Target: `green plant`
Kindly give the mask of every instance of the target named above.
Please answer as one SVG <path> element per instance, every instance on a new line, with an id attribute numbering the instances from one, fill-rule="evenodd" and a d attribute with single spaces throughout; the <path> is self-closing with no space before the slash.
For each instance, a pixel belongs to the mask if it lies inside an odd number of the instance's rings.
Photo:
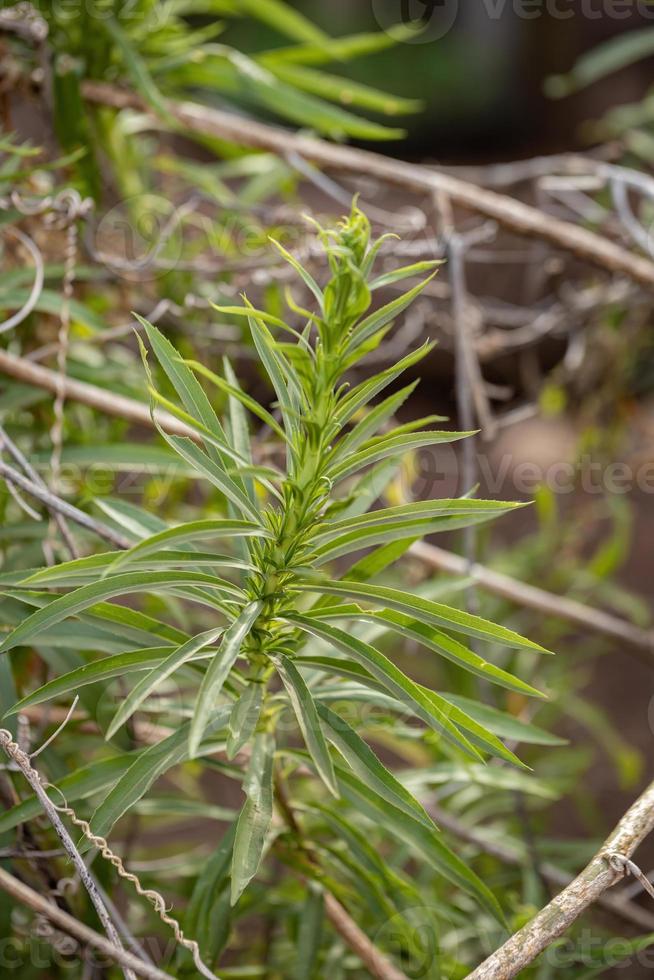
<path id="1" fill-rule="evenodd" d="M 329 851 L 304 836 L 300 814 L 318 816 L 351 838 L 355 854 L 366 854 L 366 843 L 343 809 L 379 823 L 448 882 L 467 893 L 501 923 L 504 915 L 496 898 L 462 858 L 448 847 L 428 813 L 358 732 L 367 728 L 362 709 L 374 708 L 381 731 L 394 740 L 423 738 L 453 768 L 474 769 L 490 756 L 523 770 L 524 766 L 495 733 L 501 715 L 475 700 L 436 692 L 413 680 L 377 647 L 402 637 L 485 682 L 531 698 L 539 691 L 466 647 L 459 637 L 539 654 L 543 648 L 508 629 L 434 600 L 430 590 L 403 591 L 378 580 L 423 535 L 479 524 L 518 505 L 463 497 L 371 509 L 407 452 L 460 439 L 467 433 L 426 429 L 437 417 L 394 426 L 393 416 L 415 387 L 415 381 L 375 400 L 432 349 L 428 342 L 384 371 L 350 386 L 347 373 L 377 347 L 396 318 L 431 279 L 435 262 L 422 262 L 375 277 L 373 267 L 381 241 L 371 242 L 368 220 L 355 206 L 335 230 L 319 230 L 330 273 L 324 289 L 280 245 L 276 245 L 315 297 L 315 311 L 301 309 L 287 297 L 300 329 L 249 305 L 221 310 L 247 319 L 254 344 L 276 395 L 274 413 L 243 391 L 228 361 L 221 376 L 198 362 L 184 360 L 158 329 L 143 321 L 147 341 L 179 403 L 160 391 L 142 344 L 155 421 L 163 438 L 200 479 L 209 481 L 225 500 L 225 515 L 168 526 L 150 517 L 139 529 L 131 506 L 114 506 L 113 515 L 137 541 L 129 550 L 96 554 L 30 573 L 5 573 L 2 589 L 31 612 L 5 637 L 0 653 L 54 637 L 75 649 L 95 629 L 125 648 L 58 676 L 14 705 L 13 712 L 136 673 L 137 679 L 106 724 L 106 737 L 113 741 L 173 678 L 195 701 L 169 699 L 162 709 L 172 733 L 149 746 L 67 776 L 61 785 L 69 800 L 104 793 L 90 821 L 94 832 L 103 836 L 148 793 L 155 780 L 183 761 L 196 759 L 242 781 L 245 801 L 218 851 L 195 882 L 188 916 L 209 959 L 216 959 L 225 941 L 207 926 L 219 908 L 225 920 L 259 870 L 266 850 L 326 890 L 335 889 Z M 140 594 L 189 605 L 188 630 L 110 600 Z M 264 464 L 249 436 L 248 412 L 268 427 L 270 448 L 280 447 L 279 465 Z M 427 271 L 428 278 L 383 307 L 373 305 L 377 288 Z M 188 425 L 194 438 L 168 434 L 156 412 L 162 406 Z M 227 416 L 221 423 L 199 379 L 227 400 Z M 387 871 L 365 869 L 361 869 L 383 891 Z M 283 835 L 272 823 L 275 804 L 287 825 Z M 407 881 L 399 887 L 401 909 L 412 892 Z M 222 554 L 203 543 L 220 540 Z M 315 774 L 308 792 L 306 771 Z"/>

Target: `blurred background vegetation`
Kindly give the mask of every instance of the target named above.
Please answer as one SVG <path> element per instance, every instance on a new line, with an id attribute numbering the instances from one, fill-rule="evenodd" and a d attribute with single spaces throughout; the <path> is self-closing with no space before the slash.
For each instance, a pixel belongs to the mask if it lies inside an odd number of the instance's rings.
<path id="1" fill-rule="evenodd" d="M 216 313 L 211 304 L 235 305 L 241 292 L 278 314 L 287 282 L 266 246 L 271 233 L 311 262 L 312 242 L 301 213 L 332 218 L 358 191 L 378 232 L 395 231 L 429 257 L 444 252 L 438 210 L 427 199 L 352 174 L 337 181 L 289 154 L 282 157 L 186 130 L 170 117 L 163 99 L 188 99 L 430 165 L 466 165 L 483 184 L 487 165 L 507 159 L 610 150 L 611 161 L 649 174 L 654 158 L 654 21 L 643 8 L 590 17 L 572 3 L 573 17 L 518 18 L 510 3 L 496 20 L 482 4 L 461 0 L 452 29 L 437 39 L 401 24 L 396 3 L 217 1 L 140 3 L 99 3 L 97 10 L 42 3 L 27 22 L 48 24 L 47 40 L 5 24 L 0 39 L 2 262 L 0 305 L 5 320 L 31 302 L 35 259 L 12 229 L 30 237 L 43 261 L 44 285 L 27 317 L 0 338 L 11 356 L 59 371 L 64 319 L 66 376 L 144 403 L 145 393 L 130 311 L 154 318 L 184 353 L 211 365 L 228 353 L 244 387 L 265 400 L 266 392 L 237 318 Z M 476 557 L 515 578 L 612 612 L 644 628 L 652 622 L 652 488 L 584 490 L 587 474 L 618 460 L 634 468 L 651 465 L 654 418 L 654 366 L 650 299 L 642 288 L 603 292 L 588 312 L 575 310 L 572 293 L 608 286 L 574 261 L 507 235 L 470 262 L 468 286 L 480 316 L 475 341 L 500 427 L 492 439 L 478 443 L 480 495 L 536 500 L 532 509 L 476 536 Z M 431 745 L 385 731 L 383 718 L 370 721 L 376 738 L 456 820 L 514 848 L 516 864 L 502 862 L 474 842 L 463 845 L 479 873 L 502 895 L 514 928 L 547 900 L 551 885 L 538 869 L 544 861 L 574 873 L 641 786 L 652 754 L 651 657 L 639 662 L 618 642 L 573 630 L 566 624 L 479 592 L 479 611 L 560 653 L 546 663 L 520 662 L 518 674 L 550 692 L 550 701 L 527 719 L 546 732 L 519 746 L 534 775 L 450 771 Z M 195 487 L 149 430 L 68 398 L 55 488 L 64 498 L 119 525 L 201 515 L 221 505 L 217 492 Z M 122 830 L 144 879 L 160 880 L 157 862 L 166 859 L 166 885 L 183 906 L 206 858 L 203 841 L 224 823 L 239 794 L 221 772 L 202 778 L 192 763 L 156 789 Z M 271 876 L 234 915 L 232 944 L 221 977 L 285 977 L 302 928 L 304 892 Z M 435 909 L 446 963 L 432 975 L 458 977 L 499 942 L 497 927 L 477 917 L 469 931 L 470 907 L 373 832 L 372 841 Z M 403 409 L 404 421 L 432 412 L 457 416 L 454 348 L 446 266 L 409 328 L 410 342 L 428 332 L 441 342 L 422 372 L 424 381 Z M 0 380 L 1 425 L 44 474 L 53 462 L 52 393 L 7 375 Z M 3 486 L 0 492 L 2 572 L 42 564 L 44 543 L 61 557 L 44 512 L 32 513 Z M 536 978 L 624 976 L 586 937 L 635 936 L 638 930 L 610 916 L 586 917 L 573 937 L 564 966 L 543 962 L 524 975 Z M 0 703 L 6 707 L 50 675 L 83 663 L 90 651 L 61 649 L 54 641 L 0 662 Z M 460 457 L 410 459 L 386 492 L 391 501 L 463 492 Z M 376 922 L 382 898 L 339 851 L 339 885 L 364 925 Z M 360 966 L 333 936 L 319 935 L 312 976 L 362 978 Z M 467 677 L 446 663 L 430 670 L 409 649 L 394 652 L 425 683 L 471 693 Z M 378 941 L 403 961 L 409 976 L 421 976 L 420 911 L 411 942 L 389 925 Z M 600 212 L 566 203 L 566 217 L 586 227 L 614 232 L 611 203 L 603 186 L 587 193 Z M 99 726 L 83 753 L 103 755 L 102 729 L 120 692 L 94 690 L 83 706 Z M 505 343 L 507 328 L 521 329 L 559 302 L 565 309 L 561 327 L 525 343 Z M 516 492 L 516 468 L 528 462 L 542 475 L 563 460 L 574 473 L 565 494 L 541 479 Z M 83 763 L 72 725 L 45 757 L 55 778 Z M 88 82 L 122 86 L 139 95 L 144 105 L 120 110 L 84 96 Z M 57 193 L 71 187 L 94 204 L 78 222 L 72 265 L 65 262 L 71 202 Z M 497 699 L 501 734 L 514 737 L 509 718 L 524 719 L 524 703 L 510 694 Z M 404 585 L 425 590 L 442 587 L 442 579 L 409 560 Z M 306 801 L 316 840 L 332 847 L 325 815 Z M 267 889 L 273 888 L 279 915 L 264 927 L 258 919 Z M 540 188 L 518 180 L 515 194 L 548 210 Z M 217 963 L 227 936 L 214 934 L 198 932 Z M 180 816 L 169 798 L 183 789 L 195 803 Z M 349 837 L 360 863 L 373 860 L 366 839 Z M 2 604 L 7 629 L 20 613 L 10 596 Z M 9 810 L 0 827 L 13 847 L 16 822 Z M 651 223 L 651 199 L 639 202 L 641 225 Z M 520 656 L 500 652 L 498 663 L 512 669 Z M 461 552 L 461 536 L 451 535 L 445 545 Z M 37 742 L 48 718 L 33 722 Z M 265 952 L 267 972 L 251 965 Z M 199 929 L 197 901 L 188 920 Z M 640 863 L 654 865 L 651 846 Z M 74 290 L 67 307 L 66 275 Z M 461 590 L 448 601 L 465 603 Z"/>

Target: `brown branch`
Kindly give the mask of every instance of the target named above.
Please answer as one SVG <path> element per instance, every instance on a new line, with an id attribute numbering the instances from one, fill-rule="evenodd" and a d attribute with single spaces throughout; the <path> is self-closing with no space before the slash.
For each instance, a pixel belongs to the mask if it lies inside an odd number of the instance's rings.
<path id="1" fill-rule="evenodd" d="M 654 665 L 654 633 L 636 626 L 622 619 L 564 596 L 559 596 L 532 585 L 523 583 L 509 576 L 478 564 L 469 568 L 463 557 L 424 542 L 417 542 L 410 548 L 410 554 L 418 558 L 433 568 L 457 575 L 471 575 L 479 586 L 494 594 L 527 608 L 533 609 L 546 615 L 566 620 L 576 626 L 611 638 L 618 641 L 650 665 Z"/>
<path id="2" fill-rule="evenodd" d="M 519 850 L 476 829 L 471 828 L 449 812 L 431 804 L 428 810 L 438 826 L 477 848 L 481 853 L 488 854 L 504 864 L 517 867 L 524 866 L 524 855 Z M 645 932 L 654 932 L 654 913 L 621 894 L 606 893 L 597 899 L 596 905 L 606 911 Z M 563 889 L 572 882 L 574 876 L 562 869 L 546 861 L 538 862 L 538 870 L 547 883 Z"/>
<path id="3" fill-rule="evenodd" d="M 336 898 L 330 892 L 324 891 L 324 905 L 327 916 L 336 930 L 353 952 L 357 955 L 371 975 L 379 980 L 408 980 L 407 976 L 399 970 L 380 952 L 363 932 Z"/>
<path id="4" fill-rule="evenodd" d="M 134 399 L 107 390 L 88 383 L 69 378 L 63 378 L 63 389 L 66 400 L 75 401 L 136 424 L 153 427 L 149 406 Z M 0 351 L 0 372 L 23 382 L 46 390 L 56 395 L 62 380 L 57 373 L 27 360 L 10 354 L 5 351 Z M 164 411 L 157 410 L 157 419 L 161 427 L 170 434 L 186 436 L 197 441 L 198 437 L 196 432 L 172 415 Z"/>
<path id="5" fill-rule="evenodd" d="M 41 486 L 11 467 L 0 459 L 0 478 L 22 490 L 41 502 L 52 512 L 68 518 L 84 528 L 92 531 L 118 548 L 125 549 L 130 547 L 131 543 L 127 538 L 63 500 L 46 487 Z"/>
<path id="6" fill-rule="evenodd" d="M 546 241 L 614 274 L 620 274 L 650 288 L 654 286 L 654 263 L 585 228 L 550 216 L 535 208 L 513 198 L 478 186 L 451 175 L 412 163 L 298 134 L 232 113 L 195 103 L 168 101 L 168 108 L 172 116 L 188 130 L 214 136 L 247 146 L 269 150 L 284 156 L 291 152 L 326 167 L 371 176 L 418 191 L 442 192 L 458 205 L 493 219 L 514 232 Z M 137 94 L 102 82 L 84 81 L 82 91 L 89 101 L 120 108 L 135 108 L 143 112 L 148 107 Z"/>
<path id="7" fill-rule="evenodd" d="M 62 844 L 88 894 L 113 948 L 119 950 L 123 949 L 119 934 L 88 870 L 76 846 L 61 819 L 57 810 L 48 796 L 38 772 L 31 764 L 30 758 L 13 739 L 11 732 L 3 729 L 0 732 L 0 745 L 8 757 L 20 770 L 36 795 Z M 134 980 L 134 973 L 127 967 L 123 967 L 126 980 Z"/>
<path id="8" fill-rule="evenodd" d="M 110 941 L 81 922 L 4 870 L 0 868 L 0 888 L 15 900 L 48 919 L 56 928 L 75 938 L 82 944 L 93 948 L 108 958 L 146 980 L 172 980 L 172 976 L 145 962 L 133 954 L 114 946 Z"/>
<path id="9" fill-rule="evenodd" d="M 511 937 L 505 944 L 468 975 L 467 980 L 508 980 L 518 974 L 530 964 L 574 923 L 588 907 L 594 903 L 625 874 L 608 859 L 616 855 L 628 859 L 641 842 L 654 828 L 654 781 L 627 811 L 600 850 L 578 876 L 525 926 Z"/>

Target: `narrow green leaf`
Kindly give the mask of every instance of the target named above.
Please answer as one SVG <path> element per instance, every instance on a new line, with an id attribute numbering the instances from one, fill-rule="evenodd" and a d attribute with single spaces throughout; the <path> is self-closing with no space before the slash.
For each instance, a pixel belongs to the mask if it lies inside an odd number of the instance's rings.
<path id="1" fill-rule="evenodd" d="M 531 723 L 527 723 L 509 713 L 462 696 L 448 693 L 447 699 L 464 710 L 472 717 L 498 736 L 527 744 L 554 746 L 562 746 L 568 744 L 567 740 L 550 733 Z"/>
<path id="2" fill-rule="evenodd" d="M 246 518 L 255 523 L 260 522 L 260 516 L 257 510 L 245 493 L 227 473 L 228 466 L 224 469 L 207 455 L 187 437 L 163 435 L 166 440 L 176 452 L 224 494 L 227 499 L 231 501 Z"/>
<path id="3" fill-rule="evenodd" d="M 219 519 L 206 519 L 186 523 L 157 532 L 141 540 L 129 550 L 119 553 L 112 567 L 112 572 L 122 565 L 156 552 L 170 544 L 177 545 L 208 538 L 257 537 L 272 537 L 271 533 L 257 523 L 242 521 Z"/>
<path id="4" fill-rule="evenodd" d="M 13 705 L 8 714 L 15 714 L 32 705 L 39 704 L 52 699 L 62 697 L 83 687 L 101 681 L 110 680 L 131 672 L 146 670 L 154 665 L 159 665 L 175 648 L 171 646 L 162 646 L 129 651 L 91 662 L 53 679 Z"/>
<path id="5" fill-rule="evenodd" d="M 261 610 L 263 603 L 258 600 L 247 605 L 239 616 L 224 633 L 219 649 L 210 664 L 202 682 L 196 703 L 189 733 L 189 755 L 194 757 L 198 749 L 217 699 L 230 671 L 239 655 L 243 642 L 251 630 Z"/>
<path id="6" fill-rule="evenodd" d="M 408 616 L 387 609 L 381 612 L 349 612 L 347 617 L 389 629 L 420 644 L 470 672 L 502 687 L 532 697 L 545 698 L 540 691 L 508 672 L 488 662 L 453 638 Z M 339 619 L 338 609 L 332 610 L 319 611 L 320 619 Z"/>
<path id="7" fill-rule="evenodd" d="M 352 583 L 345 580 L 338 582 L 308 582 L 299 586 L 304 591 L 340 596 L 345 596 L 355 600 L 367 600 L 376 605 L 382 605 L 415 618 L 424 623 L 439 626 L 482 639 L 497 642 L 513 648 L 530 650 L 542 653 L 549 653 L 546 649 L 510 630 L 468 613 L 409 593 L 383 586 L 363 583 Z"/>
<path id="8" fill-rule="evenodd" d="M 431 271 L 444 263 L 442 259 L 420 261 L 407 266 L 401 267 L 381 275 L 369 283 L 369 288 L 373 291 L 379 288 L 382 288 L 412 276 L 418 275 L 424 272 Z"/>
<path id="9" fill-rule="evenodd" d="M 224 596 L 238 600 L 243 598 L 242 592 L 226 581 L 207 574 L 187 571 L 143 572 L 137 571 L 111 577 L 83 587 L 56 599 L 34 613 L 22 622 L 8 635 L 0 646 L 0 653 L 19 645 L 23 645 L 53 625 L 106 599 L 128 594 L 161 590 L 170 590 L 182 585 L 197 585 L 213 590 Z"/>
<path id="10" fill-rule="evenodd" d="M 421 687 L 409 678 L 391 661 L 372 646 L 342 630 L 307 616 L 289 613 L 285 617 L 289 623 L 318 638 L 324 640 L 353 659 L 368 671 L 392 694 L 407 706 L 428 725 L 437 732 L 446 735 L 473 758 L 480 759 L 479 753 L 451 721 L 447 713 L 443 713 L 424 692 Z"/>
<path id="11" fill-rule="evenodd" d="M 404 372 L 426 357 L 434 347 L 433 343 L 427 342 L 401 359 L 397 363 L 358 385 L 345 397 L 338 408 L 334 424 L 334 433 L 336 433 L 367 404 Z"/>
<path id="12" fill-rule="evenodd" d="M 386 457 L 401 455 L 422 448 L 445 443 L 451 443 L 470 436 L 475 432 L 465 432 L 432 430 L 432 431 L 406 435 L 402 434 L 398 435 L 390 434 L 386 436 L 377 437 L 358 451 L 341 462 L 329 468 L 329 477 L 336 482 L 343 479 L 362 468 Z"/>
<path id="13" fill-rule="evenodd" d="M 258 871 L 273 813 L 273 788 L 272 773 L 275 745 L 273 735 L 264 731 L 256 735 L 249 765 L 243 786 L 247 798 L 239 816 L 233 852 L 231 875 L 231 905 L 235 905 L 250 881 Z"/>
<path id="14" fill-rule="evenodd" d="M 425 280 L 379 309 L 370 314 L 367 318 L 360 322 L 353 331 L 347 349 L 350 353 L 357 349 L 377 331 L 381 329 L 406 309 L 431 281 L 436 273 L 432 273 Z"/>
<path id="15" fill-rule="evenodd" d="M 391 116 L 419 111 L 421 104 L 418 100 L 402 98 L 358 82 L 322 71 L 281 62 L 271 64 L 270 68 L 277 78 L 301 90 L 333 102 L 365 109 Z M 424 267 L 414 273 L 408 272 L 406 276 L 433 268 L 434 263 L 422 262 L 415 265 Z"/>
<path id="16" fill-rule="evenodd" d="M 156 780 L 171 768 L 188 759 L 189 755 L 188 748 L 190 721 L 162 741 L 141 752 L 96 810 L 93 815 L 91 822 L 93 832 L 100 836 L 106 837 L 119 819 L 137 802 L 145 795 Z M 206 726 L 205 733 L 207 737 L 223 728 L 227 723 L 231 709 L 226 706 L 215 712 Z"/>
<path id="17" fill-rule="evenodd" d="M 347 454 L 354 451 L 363 443 L 376 433 L 381 426 L 393 416 L 410 396 L 418 385 L 418 380 L 393 393 L 365 414 L 364 418 L 359 421 L 348 434 L 343 437 L 336 447 L 337 458 L 341 458 Z"/>
<path id="18" fill-rule="evenodd" d="M 343 794 L 355 807 L 366 815 L 376 824 L 381 824 L 403 844 L 407 844 L 418 852 L 434 869 L 458 887 L 474 897 L 488 912 L 504 926 L 505 920 L 497 899 L 470 867 L 445 844 L 440 833 L 434 833 L 416 819 L 401 811 L 369 790 L 356 776 L 338 766 L 337 775 Z"/>
<path id="19" fill-rule="evenodd" d="M 317 772 L 333 796 L 338 797 L 338 790 L 335 779 L 332 760 L 324 736 L 317 707 L 304 679 L 291 660 L 283 655 L 274 658 L 274 663 L 284 685 L 296 717 L 306 745 L 315 763 Z"/>
<path id="20" fill-rule="evenodd" d="M 230 732 L 226 746 L 227 759 L 233 759 L 244 746 L 249 742 L 257 728 L 260 715 L 263 697 L 263 684 L 255 680 L 251 680 L 234 705 L 230 716 L 229 725 Z"/>
<path id="21" fill-rule="evenodd" d="M 347 723 L 344 719 L 317 699 L 316 704 L 317 711 L 323 723 L 326 736 L 338 750 L 354 773 L 375 792 L 401 810 L 408 813 L 433 830 L 437 829 L 422 806 L 381 762 L 371 748 Z"/>
<path id="22" fill-rule="evenodd" d="M 324 301 L 323 293 L 313 277 L 295 257 L 274 238 L 270 238 L 271 242 L 283 257 L 299 275 L 314 296 L 318 303 L 321 310 L 323 309 Z"/>

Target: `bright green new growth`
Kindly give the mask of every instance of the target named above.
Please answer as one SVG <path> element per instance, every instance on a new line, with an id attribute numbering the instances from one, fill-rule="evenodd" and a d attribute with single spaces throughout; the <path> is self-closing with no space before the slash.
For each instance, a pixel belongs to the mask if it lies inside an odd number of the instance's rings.
<path id="1" fill-rule="evenodd" d="M 268 841 L 273 808 L 277 756 L 281 753 L 289 766 L 309 766 L 326 787 L 325 798 L 337 813 L 339 796 L 408 843 L 429 864 L 501 918 L 497 902 L 466 864 L 447 848 L 425 811 L 355 730 L 329 705 L 342 688 L 342 700 L 370 701 L 402 716 L 412 715 L 440 736 L 447 758 L 480 763 L 488 754 L 519 766 L 520 762 L 475 712 L 475 703 L 431 691 L 411 679 L 375 646 L 379 638 L 405 637 L 493 684 L 534 697 L 540 692 L 465 647 L 464 638 L 542 653 L 542 648 L 508 629 L 429 598 L 371 582 L 400 557 L 414 540 L 427 534 L 475 524 L 511 510 L 515 504 L 467 499 L 425 501 L 372 510 L 405 452 L 462 438 L 466 433 L 417 429 L 420 424 L 390 428 L 393 414 L 414 385 L 377 401 L 377 397 L 432 349 L 428 342 L 393 366 L 352 386 L 350 370 L 379 345 L 393 322 L 432 277 L 385 306 L 370 311 L 376 288 L 432 269 L 437 263 L 419 263 L 374 279 L 373 268 L 381 241 L 371 243 L 369 222 L 355 206 L 334 231 L 319 230 L 330 272 L 324 289 L 280 245 L 276 245 L 314 296 L 315 309 L 290 308 L 305 323 L 300 331 L 249 304 L 226 311 L 246 317 L 256 349 L 276 395 L 274 415 L 243 392 L 228 362 L 221 377 L 202 365 L 185 361 L 157 329 L 143 320 L 149 346 L 181 400 L 181 408 L 157 392 L 147 364 L 155 420 L 157 404 L 173 412 L 196 432 L 196 440 L 160 432 L 167 443 L 226 499 L 229 511 L 225 521 L 197 521 L 141 537 L 130 551 L 71 562 L 33 575 L 15 588 L 76 587 L 41 606 L 6 638 L 2 650 L 27 642 L 72 615 L 96 622 L 117 595 L 160 590 L 201 605 L 216 617 L 213 629 L 172 639 L 167 625 L 143 616 L 141 653 L 134 649 L 134 621 L 113 624 L 129 641 L 128 652 L 103 659 L 54 681 L 22 701 L 16 709 L 122 673 L 142 672 L 109 728 L 110 734 L 127 721 L 165 679 L 182 670 L 200 686 L 191 720 L 173 736 L 142 754 L 116 781 L 91 822 L 104 833 L 147 792 L 157 775 L 185 759 L 202 756 L 226 742 L 230 759 L 247 747 L 249 760 L 243 786 L 247 798 L 236 825 L 231 862 L 231 901 L 236 902 L 257 871 Z M 250 442 L 247 412 L 266 424 L 285 451 L 285 467 L 260 464 Z M 220 577 L 210 565 L 212 539 L 237 540 L 241 550 L 228 571 L 224 555 L 215 556 Z M 279 733 L 279 718 L 292 711 L 307 752 L 285 745 Z M 198 376 L 227 396 L 229 413 L 220 422 Z M 339 564 L 330 574 L 325 567 L 336 558 Z"/>

